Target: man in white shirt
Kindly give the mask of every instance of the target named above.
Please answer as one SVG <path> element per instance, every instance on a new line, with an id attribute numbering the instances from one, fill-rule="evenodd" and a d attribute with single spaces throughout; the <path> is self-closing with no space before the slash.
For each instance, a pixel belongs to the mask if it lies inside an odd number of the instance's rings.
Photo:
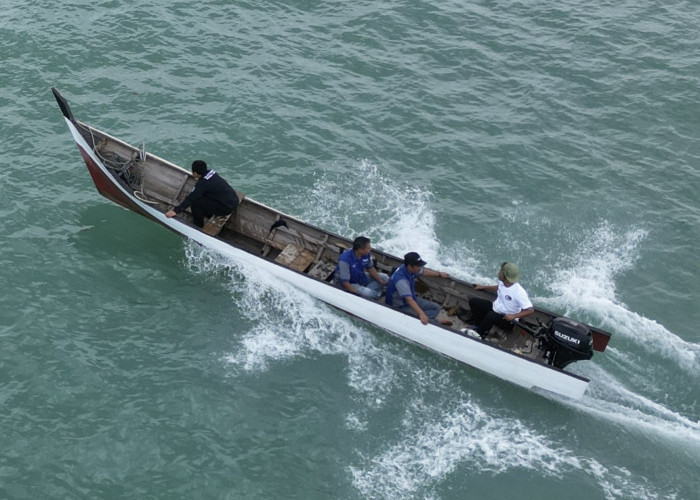
<path id="1" fill-rule="evenodd" d="M 520 274 L 518 267 L 512 262 L 503 262 L 500 267 L 497 285 L 475 285 L 474 290 L 486 290 L 498 293 L 494 303 L 487 300 L 474 297 L 469 300 L 470 307 L 476 327 L 476 331 L 482 339 L 486 338 L 494 324 L 499 323 L 505 326 L 513 320 L 527 316 L 534 312 L 534 308 L 524 288 L 519 284 Z"/>

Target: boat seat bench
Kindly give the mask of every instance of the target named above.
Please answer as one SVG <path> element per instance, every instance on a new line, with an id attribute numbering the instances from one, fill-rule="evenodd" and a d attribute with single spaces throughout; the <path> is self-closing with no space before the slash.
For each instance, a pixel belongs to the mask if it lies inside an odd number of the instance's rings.
<path id="1" fill-rule="evenodd" d="M 316 257 L 314 253 L 306 249 L 303 249 L 293 244 L 288 244 L 275 259 L 275 261 L 285 266 L 296 270 L 303 273 L 314 261 Z"/>

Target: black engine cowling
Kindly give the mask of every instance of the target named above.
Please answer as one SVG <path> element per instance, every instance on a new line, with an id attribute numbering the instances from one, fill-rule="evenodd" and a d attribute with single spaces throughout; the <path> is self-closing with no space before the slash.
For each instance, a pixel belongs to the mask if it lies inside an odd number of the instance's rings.
<path id="1" fill-rule="evenodd" d="M 546 332 L 547 352 L 546 356 L 550 364 L 558 368 L 563 368 L 574 361 L 591 359 L 593 355 L 593 340 L 592 333 L 589 327 L 574 321 L 568 318 L 560 317 L 554 319 Z"/>

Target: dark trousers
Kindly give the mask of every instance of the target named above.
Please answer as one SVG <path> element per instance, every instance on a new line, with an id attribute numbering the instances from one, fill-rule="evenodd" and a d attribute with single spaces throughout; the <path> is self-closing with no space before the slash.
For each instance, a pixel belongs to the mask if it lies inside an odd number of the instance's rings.
<path id="1" fill-rule="evenodd" d="M 493 302 L 488 300 L 473 297 L 469 299 L 469 303 L 472 313 L 477 333 L 484 339 L 488 334 L 493 325 L 498 323 L 501 326 L 507 326 L 507 322 L 503 321 L 504 315 L 493 311 Z"/>
<path id="2" fill-rule="evenodd" d="M 233 211 L 217 201 L 209 198 L 201 198 L 192 203 L 191 210 L 194 224 L 199 227 L 203 227 L 205 217 L 209 218 L 214 215 L 227 215 Z"/>

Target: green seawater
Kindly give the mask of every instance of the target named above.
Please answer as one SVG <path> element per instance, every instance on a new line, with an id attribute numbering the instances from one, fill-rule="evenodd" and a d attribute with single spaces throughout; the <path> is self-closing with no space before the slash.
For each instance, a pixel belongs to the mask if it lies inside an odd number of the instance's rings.
<path id="1" fill-rule="evenodd" d="M 657 2 L 341 1 L 66 2 L 0 1 L 0 222 L 0 499 L 657 499 L 697 500 L 700 459 L 700 307 L 700 200 L 700 5 L 696 2 Z M 78 119 L 185 167 L 201 157 L 249 197 L 342 235 L 371 237 L 374 246 L 398 255 L 416 249 L 432 267 L 473 282 L 494 283 L 498 263 L 511 259 L 521 266 L 524 284 L 536 304 L 613 332 L 608 350 L 571 368 L 592 381 L 584 399 L 575 402 L 530 392 L 405 342 L 330 308 L 260 272 L 200 248 L 98 195 L 51 93 L 51 85 L 63 92 Z"/>

